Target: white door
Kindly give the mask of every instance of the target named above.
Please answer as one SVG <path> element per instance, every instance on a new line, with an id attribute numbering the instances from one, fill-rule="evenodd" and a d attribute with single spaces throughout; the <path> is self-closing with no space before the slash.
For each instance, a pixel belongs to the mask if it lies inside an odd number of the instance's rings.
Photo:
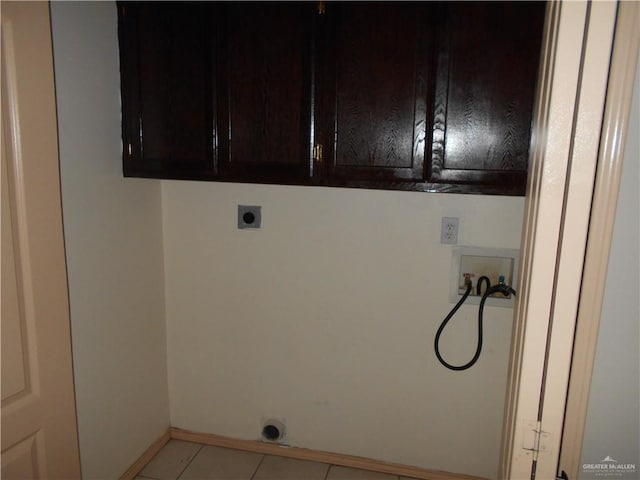
<path id="1" fill-rule="evenodd" d="M 1 372 L 2 376 L 1 393 L 1 475 L 3 479 L 28 479 L 35 478 L 68 479 L 80 478 L 80 474 L 71 355 L 71 345 L 66 270 L 63 239 L 51 37 L 48 2 L 6 2 L 1 3 L 2 120 L 1 145 L 1 288 Z"/>

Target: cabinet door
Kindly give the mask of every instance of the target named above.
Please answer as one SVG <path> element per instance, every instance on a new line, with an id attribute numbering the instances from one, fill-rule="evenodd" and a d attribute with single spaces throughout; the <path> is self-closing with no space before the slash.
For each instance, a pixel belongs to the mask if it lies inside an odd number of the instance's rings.
<path id="1" fill-rule="evenodd" d="M 433 124 L 431 160 L 428 171 L 428 180 L 442 185 L 437 190 L 465 191 L 483 193 L 524 194 L 527 172 L 533 104 L 536 86 L 540 46 L 545 7 L 543 2 L 452 2 L 443 4 L 442 20 L 438 41 L 438 59 Z"/>
<path id="2" fill-rule="evenodd" d="M 225 19 L 222 25 L 220 58 L 223 66 L 219 80 L 221 86 L 219 99 L 220 151 L 221 179 L 226 180 L 269 183 L 311 183 L 311 94 L 313 11 L 314 4 L 290 2 L 286 3 L 270 3 L 236 2 L 219 5 L 219 16 Z"/>
<path id="3" fill-rule="evenodd" d="M 216 171 L 215 153 L 216 135 L 216 96 L 214 44 L 216 36 L 210 3 L 203 2 L 120 2 L 118 6 L 123 116 L 124 176 L 141 176 L 169 178 L 213 178 Z"/>
<path id="4" fill-rule="evenodd" d="M 414 189 L 416 184 L 424 181 L 424 160 L 428 145 L 426 140 L 431 90 L 430 76 L 432 60 L 428 8 L 428 3 L 379 3 L 338 2 L 328 3 L 322 20 L 326 35 L 323 41 L 323 74 L 318 105 L 318 142 L 322 143 L 328 184 L 377 188 Z"/>

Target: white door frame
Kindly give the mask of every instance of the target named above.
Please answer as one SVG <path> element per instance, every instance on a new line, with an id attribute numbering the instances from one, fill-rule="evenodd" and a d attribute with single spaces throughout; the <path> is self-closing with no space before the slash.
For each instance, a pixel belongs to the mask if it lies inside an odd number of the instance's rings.
<path id="1" fill-rule="evenodd" d="M 525 211 L 520 282 L 522 294 L 517 303 L 508 382 L 499 477 L 508 479 L 555 478 L 557 474 L 576 320 L 580 298 L 583 266 L 595 179 L 617 9 L 616 2 L 549 2 L 540 69 L 539 86 L 534 119 L 534 132 Z"/>
<path id="2" fill-rule="evenodd" d="M 626 142 L 638 53 L 640 49 L 640 4 L 636 2 L 621 2 L 619 8 L 607 95 L 591 214 L 590 228 L 588 237 L 572 359 L 559 465 L 559 470 L 564 470 L 571 479 L 579 477 L 580 461 L 600 319 L 616 210 L 624 150 Z"/>

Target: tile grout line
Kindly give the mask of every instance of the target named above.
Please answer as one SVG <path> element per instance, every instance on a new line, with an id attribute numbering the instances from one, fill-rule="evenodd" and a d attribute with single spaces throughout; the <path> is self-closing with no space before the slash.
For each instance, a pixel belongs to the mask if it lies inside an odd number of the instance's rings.
<path id="1" fill-rule="evenodd" d="M 254 480 L 255 477 L 260 468 L 264 461 L 267 455 L 263 454 L 262 453 L 262 457 L 255 470 L 251 476 L 249 480 Z"/>
<path id="2" fill-rule="evenodd" d="M 204 446 L 204 444 L 198 444 L 199 446 L 198 450 L 195 453 L 176 477 L 176 480 L 179 480 L 182 475 L 188 467 L 195 459 L 202 450 Z"/>
<path id="3" fill-rule="evenodd" d="M 323 480 L 327 480 L 331 469 L 333 465 L 332 464 L 328 464 L 328 467 Z"/>

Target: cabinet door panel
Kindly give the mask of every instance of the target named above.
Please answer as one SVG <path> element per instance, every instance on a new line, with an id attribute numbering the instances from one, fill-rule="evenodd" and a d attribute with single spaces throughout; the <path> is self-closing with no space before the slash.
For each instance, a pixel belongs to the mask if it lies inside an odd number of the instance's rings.
<path id="1" fill-rule="evenodd" d="M 453 2 L 444 6 L 442 31 L 439 37 L 439 52 L 433 128 L 432 160 L 429 181 L 462 184 L 493 185 L 508 193 L 523 193 L 527 171 L 533 100 L 535 92 L 544 9 L 544 3 L 510 2 L 483 3 Z"/>
<path id="2" fill-rule="evenodd" d="M 365 3 L 337 3 L 327 5 L 328 23 L 332 29 L 326 54 L 328 77 L 335 79 L 324 86 L 330 91 L 322 107 L 332 113 L 325 122 L 325 142 L 329 145 L 329 182 L 370 181 L 422 181 L 424 176 L 425 139 L 431 56 L 428 43 L 429 30 L 425 4 Z"/>
<path id="3" fill-rule="evenodd" d="M 207 178 L 215 173 L 214 147 L 215 143 L 215 89 L 213 47 L 215 32 L 210 26 L 211 8 L 205 3 L 173 2 L 132 3 L 119 3 L 119 30 L 121 47 L 121 66 L 123 97 L 123 135 L 125 147 L 124 166 L 125 175 L 154 176 L 173 178 Z"/>
<path id="4" fill-rule="evenodd" d="M 226 13 L 226 76 L 228 99 L 220 122 L 226 130 L 228 145 L 223 154 L 224 161 L 223 174 L 235 179 L 283 182 L 308 179 L 310 172 L 311 39 L 312 5 L 296 3 L 249 3 L 239 2 L 224 6 Z"/>

